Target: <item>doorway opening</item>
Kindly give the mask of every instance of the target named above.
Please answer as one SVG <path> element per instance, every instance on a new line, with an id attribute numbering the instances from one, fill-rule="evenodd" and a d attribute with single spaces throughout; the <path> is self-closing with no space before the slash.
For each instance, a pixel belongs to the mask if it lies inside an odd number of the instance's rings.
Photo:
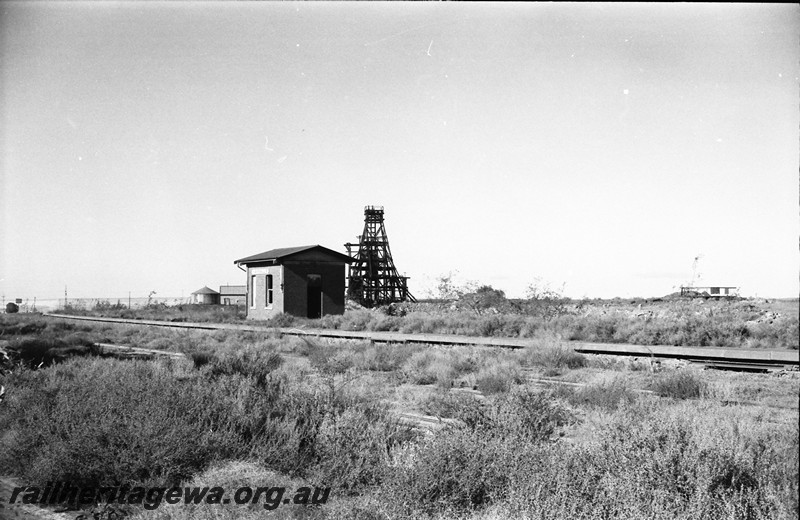
<path id="1" fill-rule="evenodd" d="M 316 319 L 322 317 L 322 286 L 321 275 L 311 274 L 307 276 L 307 318 Z"/>

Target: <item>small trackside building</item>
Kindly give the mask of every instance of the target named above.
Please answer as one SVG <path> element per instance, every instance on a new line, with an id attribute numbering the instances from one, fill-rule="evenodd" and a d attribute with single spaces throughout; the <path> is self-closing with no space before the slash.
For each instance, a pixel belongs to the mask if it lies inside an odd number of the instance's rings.
<path id="1" fill-rule="evenodd" d="M 353 261 L 351 257 L 319 245 L 304 246 L 274 249 L 237 260 L 234 263 L 247 274 L 247 296 L 246 307 L 248 319 L 266 320 L 280 313 L 285 313 L 300 317 L 316 318 L 332 314 L 343 314 L 345 309 L 345 265 Z"/>
<path id="2" fill-rule="evenodd" d="M 242 285 L 224 285 L 219 287 L 220 303 L 223 305 L 245 305 L 246 301 L 246 286 Z"/>

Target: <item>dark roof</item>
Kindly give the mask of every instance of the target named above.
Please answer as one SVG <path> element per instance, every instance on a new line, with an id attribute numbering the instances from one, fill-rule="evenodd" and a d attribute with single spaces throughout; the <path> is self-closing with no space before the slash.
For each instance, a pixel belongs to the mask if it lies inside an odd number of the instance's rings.
<path id="1" fill-rule="evenodd" d="M 234 261 L 235 264 L 243 264 L 282 259 L 307 251 L 314 249 L 318 250 L 335 257 L 344 262 L 351 262 L 354 260 L 347 255 L 324 247 L 320 245 L 303 246 L 274 249 Z"/>
<path id="2" fill-rule="evenodd" d="M 215 294 L 213 295 L 219 294 L 218 292 L 213 290 L 206 286 L 204 286 L 204 287 L 190 294 Z"/>
<path id="3" fill-rule="evenodd" d="M 242 295 L 246 294 L 246 285 L 224 285 L 220 287 L 220 291 L 219 291 L 221 295 Z"/>

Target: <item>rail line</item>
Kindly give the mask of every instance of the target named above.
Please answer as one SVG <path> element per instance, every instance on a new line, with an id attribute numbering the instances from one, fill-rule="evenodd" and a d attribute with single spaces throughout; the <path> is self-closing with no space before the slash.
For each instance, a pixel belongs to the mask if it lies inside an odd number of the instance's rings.
<path id="1" fill-rule="evenodd" d="M 449 345 L 466 345 L 517 349 L 534 347 L 533 341 L 528 339 L 495 337 L 483 337 L 440 334 L 411 334 L 395 332 L 369 331 L 350 331 L 319 329 L 278 328 L 245 324 L 225 324 L 147 320 L 65 315 L 46 313 L 42 314 L 51 318 L 165 327 L 184 329 L 219 330 L 229 330 L 253 332 L 275 332 L 283 336 L 306 336 L 335 339 L 363 340 L 384 343 Z M 642 345 L 600 343 L 576 341 L 567 341 L 567 345 L 578 353 L 641 357 L 656 359 L 676 359 L 703 363 L 710 368 L 757 371 L 782 370 L 797 370 L 800 366 L 800 350 L 786 350 L 746 349 L 717 347 L 685 347 L 661 345 L 646 346 Z"/>

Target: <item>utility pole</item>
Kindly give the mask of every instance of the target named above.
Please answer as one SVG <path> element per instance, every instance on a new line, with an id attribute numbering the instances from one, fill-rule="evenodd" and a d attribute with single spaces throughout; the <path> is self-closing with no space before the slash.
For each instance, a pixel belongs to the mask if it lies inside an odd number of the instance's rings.
<path id="1" fill-rule="evenodd" d="M 692 277 L 691 286 L 694 287 L 699 280 L 701 276 L 698 272 L 698 266 L 699 262 L 702 257 L 702 254 L 698 254 L 694 259 L 692 269 Z"/>
<path id="2" fill-rule="evenodd" d="M 132 308 L 131 307 L 131 293 L 129 290 L 128 301 L 128 309 Z"/>
<path id="3" fill-rule="evenodd" d="M 65 296 L 65 300 L 64 305 L 66 309 L 68 301 L 67 290 L 67 285 L 65 285 L 65 293 L 64 291 Z"/>

